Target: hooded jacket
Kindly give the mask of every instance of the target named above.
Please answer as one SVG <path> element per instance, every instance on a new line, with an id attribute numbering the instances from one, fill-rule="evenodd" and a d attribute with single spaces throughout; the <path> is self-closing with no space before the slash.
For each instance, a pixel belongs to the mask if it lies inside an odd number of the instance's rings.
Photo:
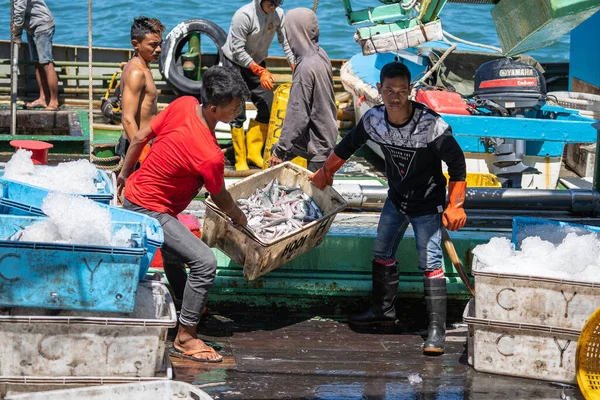
<path id="1" fill-rule="evenodd" d="M 326 53 L 319 45 L 319 27 L 317 17 L 312 10 L 305 8 L 298 8 L 288 12 L 286 16 L 286 30 L 291 49 L 296 59 L 296 65 L 294 70 L 286 114 L 279 140 L 273 147 L 272 153 L 277 157 L 285 161 L 298 155 L 314 162 L 321 162 L 325 161 L 334 148 L 338 134 L 336 118 L 337 114 L 333 85 L 332 66 L 329 58 Z"/>
<path id="2" fill-rule="evenodd" d="M 284 25 L 284 11 L 278 6 L 274 12 L 268 14 L 264 12 L 260 4 L 262 0 L 253 0 L 252 3 L 247 4 L 236 11 L 233 17 L 226 42 L 222 48 L 223 54 L 230 60 L 241 67 L 248 68 L 253 61 L 259 64 L 265 60 L 268 54 L 268 50 L 273 40 L 275 33 L 277 33 L 279 43 L 281 44 L 290 65 L 294 63 L 294 59 L 287 40 Z"/>
<path id="3" fill-rule="evenodd" d="M 55 24 L 53 16 L 46 4 L 44 0 L 15 0 L 14 5 L 14 23 L 17 28 L 17 32 L 20 36 L 21 29 L 24 29 L 31 34 L 35 34 L 46 30 L 52 28 Z"/>

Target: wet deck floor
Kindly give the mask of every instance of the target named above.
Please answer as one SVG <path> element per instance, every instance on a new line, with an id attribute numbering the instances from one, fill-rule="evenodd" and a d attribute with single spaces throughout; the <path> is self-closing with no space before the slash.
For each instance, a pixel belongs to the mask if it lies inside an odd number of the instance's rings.
<path id="1" fill-rule="evenodd" d="M 198 385 L 216 399 L 425 399 L 438 400 L 479 399 L 483 400 L 500 399 L 562 399 L 563 391 L 547 382 L 477 372 L 467 363 L 466 340 L 467 327 L 459 322 L 452 325 L 448 332 L 446 354 L 439 357 L 428 357 L 421 354 L 424 331 L 409 332 L 409 323 L 386 332 L 370 331 L 357 332 L 351 329 L 344 320 L 315 317 L 290 317 L 283 314 L 262 313 L 251 315 L 211 315 L 199 329 L 202 338 L 212 341 L 224 356 L 224 362 L 216 364 L 207 364 L 171 357 L 175 372 L 175 379 Z M 584 399 L 575 387 L 563 392 L 572 399 Z M 411 383 L 408 377 L 417 375 L 422 379 L 422 383 Z"/>

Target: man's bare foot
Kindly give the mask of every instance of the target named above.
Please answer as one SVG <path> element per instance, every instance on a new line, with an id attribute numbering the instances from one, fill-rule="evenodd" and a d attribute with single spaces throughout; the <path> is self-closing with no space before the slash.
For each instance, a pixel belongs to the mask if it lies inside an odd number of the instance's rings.
<path id="1" fill-rule="evenodd" d="M 47 102 L 43 99 L 37 99 L 37 100 L 25 104 L 25 108 L 27 109 L 36 108 L 46 108 L 49 106 L 45 103 Z"/>
<path id="2" fill-rule="evenodd" d="M 207 345 L 197 337 L 195 325 L 193 327 L 180 325 L 179 327 L 177 336 L 174 341 L 173 346 L 181 356 L 195 361 L 216 363 L 222 361 L 223 357 L 218 354 L 214 349 Z"/>
<path id="3" fill-rule="evenodd" d="M 56 105 L 49 105 L 43 109 L 46 111 L 58 111 L 59 109 L 60 108 Z"/>

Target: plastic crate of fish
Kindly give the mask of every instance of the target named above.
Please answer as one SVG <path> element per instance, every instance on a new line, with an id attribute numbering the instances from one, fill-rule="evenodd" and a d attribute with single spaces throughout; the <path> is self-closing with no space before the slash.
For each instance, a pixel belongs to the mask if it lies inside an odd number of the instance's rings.
<path id="1" fill-rule="evenodd" d="M 482 372 L 569 383 L 576 383 L 576 349 L 580 330 L 545 326 L 535 324 L 517 323 L 477 318 L 474 315 L 476 306 L 473 299 L 468 304 L 462 317 L 468 326 L 467 346 L 468 352 L 468 361 L 477 371 Z"/>
<path id="2" fill-rule="evenodd" d="M 173 381 L 150 381 L 125 384 L 95 386 L 84 388 L 79 388 L 32 393 L 12 394 L 4 398 L 7 400 L 78 400 L 82 399 L 93 400 L 171 400 L 175 399 L 182 400 L 210 400 L 213 398 L 202 390 L 188 383 Z"/>
<path id="3" fill-rule="evenodd" d="M 4 170 L 0 168 L 0 182 L 5 197 L 24 198 L 28 198 L 31 204 L 41 204 L 46 195 L 52 190 L 14 180 L 4 178 Z M 94 182 L 98 190 L 95 194 L 77 194 L 103 204 L 109 205 L 114 196 L 114 188 L 111 179 L 105 171 L 97 169 L 97 177 Z"/>
<path id="4" fill-rule="evenodd" d="M 315 247 L 323 241 L 337 213 L 343 210 L 346 206 L 346 200 L 330 186 L 321 191 L 309 182 L 311 172 L 290 162 L 286 162 L 275 167 L 253 175 L 228 187 L 234 200 L 245 199 L 256 193 L 257 188 L 263 188 L 275 179 L 282 185 L 289 187 L 299 187 L 306 195 L 310 196 L 323 213 L 321 217 L 293 231 L 271 240 L 262 239 L 245 229 L 233 225 L 225 214 L 219 210 L 209 197 L 206 202 L 206 212 L 202 239 L 208 246 L 217 248 L 243 267 L 245 277 L 251 281 L 273 270 Z"/>
<path id="5" fill-rule="evenodd" d="M 177 320 L 175 306 L 166 286 L 156 281 L 141 281 L 139 285 L 134 311 L 130 313 L 116 314 L 89 312 L 40 309 L 11 308 L 0 317 L 0 383 L 40 383 L 93 383 L 103 376 L 105 384 L 139 380 L 143 377 L 150 379 L 165 368 L 166 340 L 169 328 L 175 327 Z"/>
<path id="6" fill-rule="evenodd" d="M 145 232 L 146 240 L 144 244 L 146 251 L 141 262 L 139 275 L 140 280 L 144 278 L 158 249 L 162 246 L 164 239 L 162 228 L 158 220 L 147 215 L 127 210 L 122 208 L 99 203 L 100 207 L 105 208 L 109 211 L 113 222 L 127 222 L 140 223 L 145 226 Z M 4 191 L 0 195 L 0 214 L 20 215 L 29 216 L 43 216 L 45 215 L 41 208 L 44 197 L 49 193 L 44 189 L 31 186 L 29 192 L 32 196 L 25 196 L 22 192 L 14 191 Z"/>
<path id="7" fill-rule="evenodd" d="M 129 222 L 113 222 L 113 233 L 126 226 L 132 233 L 130 241 L 134 247 L 118 247 L 18 241 L 8 239 L 24 228 L 32 224 L 47 219 L 43 217 L 0 215 L 0 306 L 40 307 L 71 310 L 87 310 L 117 312 L 133 312 L 141 262 L 146 254 L 147 240 L 144 227 L 141 223 Z"/>

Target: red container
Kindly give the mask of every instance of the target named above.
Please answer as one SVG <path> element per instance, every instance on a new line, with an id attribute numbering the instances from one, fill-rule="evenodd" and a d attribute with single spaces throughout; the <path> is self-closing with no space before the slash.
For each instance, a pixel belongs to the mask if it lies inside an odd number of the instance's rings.
<path id="1" fill-rule="evenodd" d="M 178 214 L 177 218 L 181 222 L 196 236 L 201 239 L 201 227 L 198 218 L 192 215 L 188 214 Z M 150 266 L 152 268 L 163 269 L 163 260 L 162 255 L 159 248 L 154 257 Z"/>
<path id="2" fill-rule="evenodd" d="M 34 164 L 43 165 L 48 165 L 48 150 L 54 146 L 49 143 L 41 141 L 31 140 L 10 140 L 10 145 L 17 149 L 23 149 L 31 151 L 33 153 L 31 158 Z"/>
<path id="3" fill-rule="evenodd" d="M 467 103 L 466 103 L 459 93 L 434 88 L 432 89 L 418 89 L 415 100 L 426 105 L 431 109 L 439 113 L 465 115 L 471 115 L 468 109 Z"/>

